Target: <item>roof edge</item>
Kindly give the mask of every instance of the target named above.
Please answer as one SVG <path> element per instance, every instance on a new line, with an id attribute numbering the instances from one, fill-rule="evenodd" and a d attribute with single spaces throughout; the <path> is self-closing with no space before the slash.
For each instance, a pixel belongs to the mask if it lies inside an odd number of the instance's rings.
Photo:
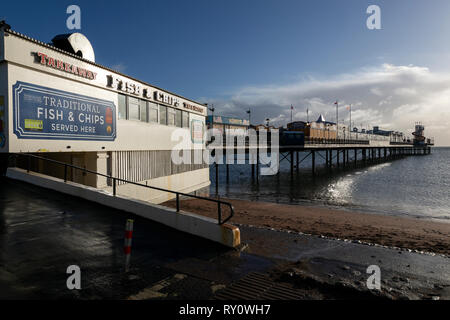
<path id="1" fill-rule="evenodd" d="M 58 52 L 64 54 L 81 61 L 109 71 L 130 79 L 144 84 L 166 92 L 173 95 L 178 97 L 200 105 L 204 106 L 204 104 L 199 102 L 172 92 L 168 90 L 159 87 L 151 84 L 145 81 L 137 79 L 133 77 L 120 72 L 116 70 L 110 68 L 88 60 L 81 57 L 48 44 L 36 39 L 30 37 L 18 32 L 11 29 L 4 29 L 4 32 L 11 34 L 24 39 L 40 45 L 44 47 Z"/>

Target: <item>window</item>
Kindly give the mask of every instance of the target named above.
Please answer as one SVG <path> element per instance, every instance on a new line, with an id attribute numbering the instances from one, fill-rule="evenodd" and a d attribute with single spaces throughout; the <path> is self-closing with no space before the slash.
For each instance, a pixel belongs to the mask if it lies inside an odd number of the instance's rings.
<path id="1" fill-rule="evenodd" d="M 175 126 L 176 114 L 174 109 L 172 108 L 167 108 L 168 112 L 167 113 L 167 125 L 171 126 Z"/>
<path id="2" fill-rule="evenodd" d="M 158 105 L 154 103 L 150 102 L 148 102 L 148 120 L 149 122 L 158 123 Z"/>
<path id="3" fill-rule="evenodd" d="M 159 106 L 160 116 L 160 124 L 167 125 L 167 107 L 161 105 Z"/>
<path id="4" fill-rule="evenodd" d="M 118 97 L 118 105 L 119 119 L 125 119 L 127 118 L 126 109 L 126 96 L 121 94 L 119 94 Z"/>
<path id="5" fill-rule="evenodd" d="M 176 120 L 175 118 L 176 126 L 178 127 L 182 127 L 182 111 L 180 110 L 175 110 L 176 112 Z"/>
<path id="6" fill-rule="evenodd" d="M 147 122 L 147 102 L 144 100 L 140 100 L 140 120 L 144 122 Z"/>
<path id="7" fill-rule="evenodd" d="M 189 128 L 189 113 L 185 111 L 182 111 L 182 127 L 185 128 Z"/>
<path id="8" fill-rule="evenodd" d="M 128 97 L 128 119 L 131 120 L 140 120 L 139 99 L 130 97 Z"/>

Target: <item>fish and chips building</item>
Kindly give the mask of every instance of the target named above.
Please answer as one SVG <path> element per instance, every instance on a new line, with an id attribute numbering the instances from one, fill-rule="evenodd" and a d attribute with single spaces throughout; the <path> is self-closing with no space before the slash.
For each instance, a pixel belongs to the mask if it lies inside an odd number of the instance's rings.
<path id="1" fill-rule="evenodd" d="M 89 41 L 80 33 L 57 36 L 48 44 L 28 37 L 12 30 L 3 22 L 0 26 L 0 154 L 4 157 L 11 153 L 35 153 L 56 160 L 123 179 L 181 192 L 201 192 L 207 190 L 210 183 L 208 166 L 204 164 L 187 163 L 175 164 L 171 159 L 172 150 L 179 150 L 183 154 L 204 148 L 203 136 L 207 111 L 205 105 L 136 79 L 95 63 L 95 54 Z M 157 203 L 165 201 L 172 195 L 156 191 L 151 192 L 146 188 L 138 188 L 122 183 L 118 188 L 118 193 Z M 107 190 L 112 188 L 110 179 L 75 170 L 69 170 L 68 180 L 85 185 Z M 64 169 L 47 162 L 35 160 L 33 171 L 61 178 L 64 174 Z M 175 131 L 189 138 L 181 140 L 173 138 Z"/>

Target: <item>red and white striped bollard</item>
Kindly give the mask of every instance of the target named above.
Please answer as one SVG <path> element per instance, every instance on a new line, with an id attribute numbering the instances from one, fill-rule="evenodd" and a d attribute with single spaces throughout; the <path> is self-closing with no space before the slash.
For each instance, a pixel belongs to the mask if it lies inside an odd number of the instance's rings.
<path id="1" fill-rule="evenodd" d="M 133 228 L 133 224 L 134 220 L 130 219 L 128 219 L 126 223 L 125 236 L 124 244 L 125 262 L 125 272 L 128 272 L 130 263 L 131 251 L 132 238 Z"/>

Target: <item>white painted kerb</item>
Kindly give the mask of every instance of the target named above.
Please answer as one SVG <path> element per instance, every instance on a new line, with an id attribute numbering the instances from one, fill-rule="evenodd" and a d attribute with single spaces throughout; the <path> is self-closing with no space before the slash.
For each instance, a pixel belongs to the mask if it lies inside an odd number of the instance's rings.
<path id="1" fill-rule="evenodd" d="M 61 179 L 48 176 L 33 172 L 28 173 L 24 170 L 16 168 L 8 168 L 7 177 L 42 187 L 85 199 L 110 207 L 132 213 L 137 215 L 163 224 L 178 230 L 202 237 L 222 244 L 229 247 L 237 247 L 240 243 L 240 230 L 236 227 L 228 224 L 218 225 L 216 220 L 206 217 L 191 213 L 183 212 L 177 213 L 175 209 L 170 208 L 138 200 L 117 196 L 113 196 L 111 193 L 91 187 L 71 182 L 66 183 Z"/>

